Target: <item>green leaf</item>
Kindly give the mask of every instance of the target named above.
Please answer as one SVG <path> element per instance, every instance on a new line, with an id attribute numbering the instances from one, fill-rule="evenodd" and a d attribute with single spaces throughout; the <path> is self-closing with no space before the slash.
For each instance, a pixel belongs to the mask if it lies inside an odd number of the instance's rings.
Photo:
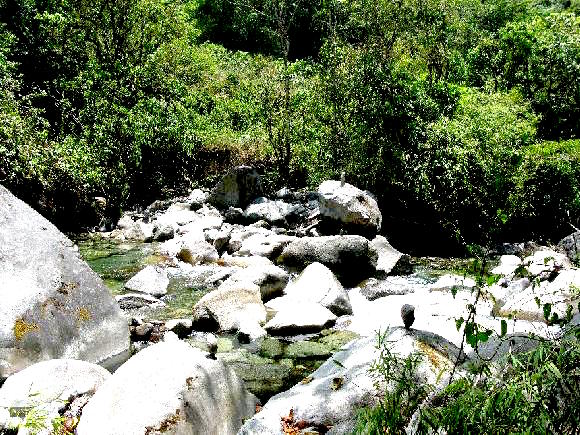
<path id="1" fill-rule="evenodd" d="M 498 282 L 501 277 L 499 276 L 501 275 L 489 275 L 488 277 L 487 275 L 486 282 L 488 286 L 490 286 Z"/>
<path id="2" fill-rule="evenodd" d="M 562 379 L 562 375 L 558 368 L 556 366 L 552 361 L 550 361 L 546 363 L 546 369 L 550 371 L 556 378 L 561 379 Z"/>
<path id="3" fill-rule="evenodd" d="M 483 332 L 479 332 L 476 337 L 478 342 L 482 342 L 483 343 L 487 341 L 491 335 L 493 331 L 487 330 Z"/>
<path id="4" fill-rule="evenodd" d="M 461 318 L 455 320 L 457 330 L 459 331 L 459 330 L 464 322 L 464 318 L 463 317 L 459 317 Z"/>
<path id="5" fill-rule="evenodd" d="M 500 336 L 503 337 L 507 334 L 507 321 L 503 319 L 501 321 L 501 332 Z"/>
<path id="6" fill-rule="evenodd" d="M 543 306 L 543 312 L 545 320 L 549 320 L 551 312 L 552 307 L 550 303 L 545 303 Z"/>

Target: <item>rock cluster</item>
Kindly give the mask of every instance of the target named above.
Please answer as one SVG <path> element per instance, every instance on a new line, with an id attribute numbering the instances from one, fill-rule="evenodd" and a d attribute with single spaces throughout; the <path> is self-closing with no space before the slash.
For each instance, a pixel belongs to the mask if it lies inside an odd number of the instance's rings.
<path id="1" fill-rule="evenodd" d="M 146 267 L 125 283 L 125 293 L 113 298 L 101 295 L 102 283 L 93 273 L 88 281 L 98 288 L 88 293 L 102 304 L 102 312 L 86 331 L 100 338 L 100 328 L 123 310 L 129 323 L 122 319 L 124 344 L 130 335 L 136 353 L 112 375 L 91 363 L 101 361 L 85 349 L 99 346 L 89 339 L 76 347 L 85 351 L 71 356 L 89 361 L 77 364 L 64 359 L 33 364 L 32 351 L 14 345 L 14 356 L 0 355 L 0 369 L 14 373 L 0 390 L 0 426 L 19 423 L 14 421 L 2 422 L 7 410 L 32 404 L 14 400 L 33 385 L 48 393 L 61 386 L 64 395 L 73 395 L 78 411 L 56 407 L 54 401 L 42 396 L 38 405 L 52 416 L 71 416 L 79 434 L 207 433 L 276 434 L 282 431 L 281 421 L 299 421 L 304 433 L 347 433 L 353 430 L 357 408 L 378 402 L 382 393 L 368 371 L 378 356 L 376 331 L 382 331 L 382 342 L 400 356 L 420 355 L 417 381 L 443 387 L 453 365 L 528 349 L 534 344 L 518 336 L 528 332 L 545 337 L 557 331 L 557 320 L 576 313 L 580 295 L 580 272 L 564 253 L 540 246 L 523 256 L 524 247 L 501 257 L 492 272 L 501 278 L 494 285 L 479 287 L 475 279 L 466 275 L 445 273 L 427 277 L 414 273 L 410 257 L 396 250 L 379 234 L 383 219 L 373 196 L 349 184 L 332 180 L 322 183 L 317 192 L 295 192 L 284 188 L 272 198 L 266 198 L 256 171 L 247 167 L 233 168 L 211 192 L 196 189 L 187 197 L 155 202 L 144 211 L 126 213 L 108 237 L 154 242 L 163 263 Z M 41 297 L 26 295 L 7 313 L 0 304 L 0 318 L 22 319 L 22 344 L 42 333 L 29 323 L 40 326 L 45 317 L 32 317 L 45 300 L 73 299 L 75 289 L 57 287 L 35 276 Z M 153 306 L 160 307 L 171 301 L 171 282 L 178 278 L 210 290 L 190 308 L 184 318 L 163 321 L 142 315 Z M 489 341 L 477 352 L 461 351 L 464 327 L 455 322 L 473 308 L 476 313 L 474 320 L 483 328 L 498 329 L 498 316 L 503 316 L 514 339 L 502 342 Z M 269 399 L 262 408 L 246 387 L 254 388 L 260 375 L 276 393 L 294 368 L 291 358 L 305 362 L 314 357 L 328 360 L 303 381 Z M 52 266 L 58 270 L 86 270 L 69 242 L 53 234 L 68 263 Z M 69 357 L 71 351 L 37 339 L 29 344 L 48 348 L 38 360 Z M 56 381 L 41 380 L 48 369 L 68 374 L 62 386 Z M 32 254 L 0 272 L 29 271 L 25 266 Z M 17 330 L 0 329 L 0 341 Z M 0 202 L 0 218 L 12 211 Z M 569 256 L 572 242 L 561 243 Z M 53 305 L 48 312 L 54 317 L 60 305 Z M 26 364 L 14 365 L 23 354 Z M 43 246 L 31 246 L 44 254 Z M 474 294 L 481 294 L 474 306 Z"/>

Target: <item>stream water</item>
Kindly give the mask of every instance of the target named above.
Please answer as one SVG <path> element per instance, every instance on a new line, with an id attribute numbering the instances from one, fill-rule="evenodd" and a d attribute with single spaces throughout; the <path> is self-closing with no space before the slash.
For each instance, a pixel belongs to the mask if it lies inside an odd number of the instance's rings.
<path id="1" fill-rule="evenodd" d="M 264 402 L 273 395 L 289 388 L 309 375 L 337 350 L 349 341 L 356 338 L 356 334 L 347 331 L 325 330 L 319 334 L 287 338 L 269 337 L 247 344 L 240 343 L 234 334 L 219 334 L 217 357 L 232 367 L 244 381 L 248 389 Z M 80 234 L 72 237 L 79 248 L 80 254 L 93 270 L 99 274 L 114 296 L 125 293 L 124 285 L 130 278 L 147 265 L 163 263 L 167 259 L 155 253 L 156 245 L 151 243 L 133 242 L 119 242 L 102 237 L 98 234 Z M 164 320 L 191 317 L 192 308 L 201 297 L 213 288 L 203 284 L 203 279 L 197 280 L 182 276 L 170 274 L 170 282 L 167 294 L 162 299 L 166 306 L 139 311 L 144 320 Z M 410 282 L 434 282 L 439 276 L 452 270 L 456 272 L 463 270 L 470 264 L 467 260 L 432 259 L 415 259 L 415 273 L 409 278 Z M 187 340 L 195 346 L 207 351 L 207 346 L 204 335 L 195 333 Z M 126 313 L 129 319 L 133 313 Z"/>

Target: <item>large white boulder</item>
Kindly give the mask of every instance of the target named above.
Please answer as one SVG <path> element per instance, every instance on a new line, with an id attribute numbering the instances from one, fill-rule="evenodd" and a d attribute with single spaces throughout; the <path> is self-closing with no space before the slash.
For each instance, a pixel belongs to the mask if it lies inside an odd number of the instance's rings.
<path id="1" fill-rule="evenodd" d="M 320 214 L 323 216 L 338 222 L 355 231 L 359 230 L 363 233 L 376 233 L 381 229 L 382 221 L 382 215 L 375 199 L 367 192 L 361 190 L 350 184 L 334 180 L 327 180 L 320 185 L 318 190 L 320 205 Z"/>
<path id="2" fill-rule="evenodd" d="M 150 346 L 138 353 L 116 371 L 114 375 L 103 384 L 85 407 L 77 431 L 78 435 L 142 435 L 146 433 L 203 434 L 235 434 L 241 426 L 244 420 L 255 413 L 256 398 L 247 392 L 242 382 L 233 371 L 220 362 L 207 358 L 205 353 L 179 340 L 172 340 Z"/>
<path id="3" fill-rule="evenodd" d="M 193 318 L 196 328 L 207 329 L 218 329 L 222 331 L 234 331 L 239 330 L 241 325 L 246 329 L 256 330 L 266 322 L 266 309 L 261 298 L 260 287 L 256 284 L 246 281 L 231 281 L 222 283 L 219 288 L 204 295 L 195 305 L 193 309 Z"/>
<path id="4" fill-rule="evenodd" d="M 74 358 L 114 368 L 129 356 L 129 333 L 126 321 L 110 292 L 100 279 L 79 256 L 78 249 L 57 228 L 0 185 L 0 380 L 37 362 L 58 358 Z"/>

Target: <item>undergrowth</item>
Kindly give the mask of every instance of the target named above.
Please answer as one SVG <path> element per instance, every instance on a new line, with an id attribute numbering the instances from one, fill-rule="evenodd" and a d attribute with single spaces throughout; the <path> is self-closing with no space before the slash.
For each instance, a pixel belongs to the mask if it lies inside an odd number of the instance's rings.
<path id="1" fill-rule="evenodd" d="M 525 433 L 529 434 L 544 433 L 578 434 L 580 430 L 580 325 L 572 326 L 558 341 L 542 340 L 536 349 L 516 355 L 509 354 L 499 360 L 494 368 L 486 376 L 470 375 L 456 379 L 421 405 L 428 392 L 427 387 L 414 382 L 418 361 L 415 355 L 404 358 L 385 352 L 378 361 L 380 373 L 388 373 L 392 386 L 377 406 L 360 412 L 355 432 L 367 434 L 387 433 L 392 434 L 405 433 L 413 415 L 419 412 L 419 423 L 413 430 L 419 433 L 477 433 L 494 434 Z"/>

